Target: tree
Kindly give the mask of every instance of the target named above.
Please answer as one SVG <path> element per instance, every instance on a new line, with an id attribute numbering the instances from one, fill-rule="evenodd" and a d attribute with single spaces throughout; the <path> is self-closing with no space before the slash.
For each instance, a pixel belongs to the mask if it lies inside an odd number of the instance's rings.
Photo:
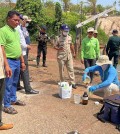
<path id="1" fill-rule="evenodd" d="M 63 0 L 64 6 L 63 4 L 63 8 L 65 12 L 69 11 L 70 0 Z"/>
<path id="2" fill-rule="evenodd" d="M 59 28 L 62 22 L 62 11 L 61 6 L 59 2 L 56 2 L 55 9 L 55 16 L 54 29 L 57 34 L 59 34 Z"/>
<path id="3" fill-rule="evenodd" d="M 29 16 L 32 20 L 29 27 L 27 28 L 30 29 L 30 33 L 35 36 L 37 36 L 33 34 L 36 34 L 37 28 L 37 26 L 41 24 L 41 22 L 43 23 L 45 22 L 44 17 L 43 11 L 42 4 L 40 0 L 33 0 L 35 1 L 31 0 L 33 1 L 29 0 L 18 0 L 16 4 L 16 5 L 15 9 L 21 13 L 21 14 Z M 34 36 L 33 38 L 35 38 Z"/>

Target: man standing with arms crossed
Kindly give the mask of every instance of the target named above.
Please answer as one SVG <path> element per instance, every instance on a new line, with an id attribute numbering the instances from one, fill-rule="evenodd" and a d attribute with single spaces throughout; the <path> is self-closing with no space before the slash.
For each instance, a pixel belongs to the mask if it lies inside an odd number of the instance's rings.
<path id="1" fill-rule="evenodd" d="M 12 72 L 12 76 L 10 78 L 6 78 L 5 80 L 6 84 L 4 98 L 4 112 L 8 113 L 9 114 L 15 114 L 19 113 L 10 105 L 17 105 L 24 106 L 25 104 L 24 102 L 20 101 L 17 100 L 16 93 L 17 85 L 19 77 L 20 71 L 20 60 L 21 62 L 21 69 L 24 70 L 25 68 L 24 60 L 22 54 L 20 43 L 20 39 L 18 31 L 15 29 L 19 24 L 20 19 L 19 14 L 18 12 L 14 11 L 9 11 L 7 15 L 6 22 L 7 24 L 3 27 L 0 30 L 0 43 L 7 59 L 10 69 L 11 67 Z"/>

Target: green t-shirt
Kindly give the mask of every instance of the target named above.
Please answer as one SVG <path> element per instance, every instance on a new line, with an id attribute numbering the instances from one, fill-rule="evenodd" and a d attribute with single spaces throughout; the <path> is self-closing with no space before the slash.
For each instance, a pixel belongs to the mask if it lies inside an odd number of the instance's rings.
<path id="1" fill-rule="evenodd" d="M 81 53 L 81 59 L 85 59 L 83 58 L 89 59 L 93 59 L 98 58 L 100 54 L 100 50 L 99 43 L 98 39 L 93 37 L 91 38 L 86 37 L 82 40 Z"/>
<path id="2" fill-rule="evenodd" d="M 6 54 L 6 57 L 9 58 L 18 58 L 20 57 L 22 52 L 21 50 L 20 41 L 20 37 L 18 31 L 15 29 L 13 29 L 7 25 L 6 25 L 0 29 L 0 43 L 3 47 L 4 46 Z"/>

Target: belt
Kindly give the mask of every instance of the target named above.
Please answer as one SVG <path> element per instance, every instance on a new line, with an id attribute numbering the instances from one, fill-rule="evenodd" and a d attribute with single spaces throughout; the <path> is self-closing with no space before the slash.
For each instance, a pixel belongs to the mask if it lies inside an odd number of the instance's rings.
<path id="1" fill-rule="evenodd" d="M 8 58 L 7 56 L 7 59 L 14 60 L 20 60 L 20 58 Z"/>

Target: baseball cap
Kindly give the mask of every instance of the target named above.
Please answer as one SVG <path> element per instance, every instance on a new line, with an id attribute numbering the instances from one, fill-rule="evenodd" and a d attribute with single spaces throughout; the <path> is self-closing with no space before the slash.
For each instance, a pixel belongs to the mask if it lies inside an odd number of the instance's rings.
<path id="1" fill-rule="evenodd" d="M 99 32 L 97 30 L 93 30 L 95 31 L 93 32 L 97 34 Z"/>

